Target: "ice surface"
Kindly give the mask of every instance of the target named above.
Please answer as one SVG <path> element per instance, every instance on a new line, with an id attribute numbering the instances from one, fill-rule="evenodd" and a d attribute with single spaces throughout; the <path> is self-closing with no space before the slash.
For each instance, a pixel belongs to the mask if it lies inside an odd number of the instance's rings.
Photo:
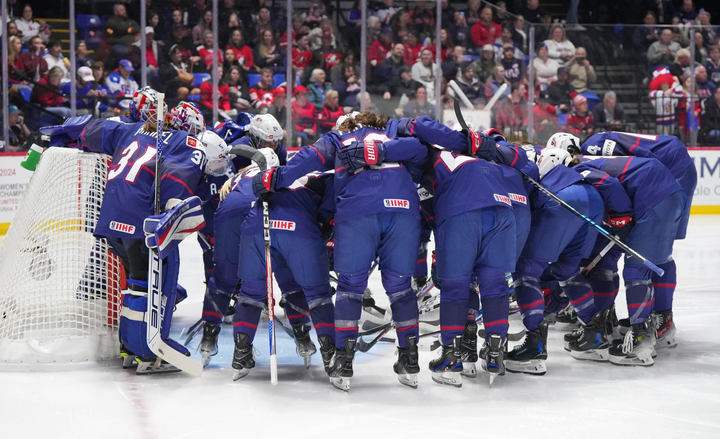
<path id="1" fill-rule="evenodd" d="M 622 437 L 633 438 L 720 438 L 720 263 L 720 216 L 693 216 L 687 241 L 676 242 L 675 253 L 679 274 L 674 308 L 679 344 L 675 350 L 661 351 L 652 368 L 633 368 L 575 361 L 562 348 L 562 332 L 550 329 L 548 371 L 544 377 L 510 374 L 498 378 L 489 390 L 488 375 L 480 371 L 477 379 L 466 379 L 461 390 L 432 383 L 426 363 L 437 353 L 421 352 L 420 389 L 413 390 L 399 384 L 392 370 L 394 346 L 381 342 L 368 353 L 357 355 L 351 391 L 346 394 L 331 387 L 316 354 L 308 371 L 296 353 L 293 341 L 278 329 L 279 386 L 270 386 L 266 324 L 259 327 L 256 345 L 260 352 L 257 366 L 243 381 L 231 382 L 232 326 L 224 325 L 219 353 L 199 379 L 183 374 L 140 376 L 121 368 L 120 362 L 60 366 L 44 372 L 20 367 L 0 371 L 0 438 L 135 438 L 139 439 L 237 437 L 347 438 L 464 437 L 535 438 L 568 438 Z M 175 337 L 199 318 L 204 288 L 200 250 L 193 238 L 182 244 L 181 282 L 191 295 L 178 309 L 173 328 Z M 370 283 L 379 304 L 385 304 L 378 276 L 375 272 Z M 619 314 L 623 317 L 624 297 L 621 293 Z"/>

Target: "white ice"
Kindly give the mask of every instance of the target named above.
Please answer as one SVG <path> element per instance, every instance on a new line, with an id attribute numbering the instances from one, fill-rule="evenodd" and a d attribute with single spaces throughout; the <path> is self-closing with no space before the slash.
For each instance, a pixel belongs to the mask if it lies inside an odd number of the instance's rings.
<path id="1" fill-rule="evenodd" d="M 551 328 L 546 376 L 540 377 L 512 374 L 497 378 L 492 389 L 488 388 L 488 376 L 481 371 L 477 379 L 466 379 L 461 390 L 432 383 L 426 363 L 437 353 L 421 352 L 420 386 L 416 391 L 399 384 L 392 370 L 394 346 L 381 342 L 367 354 L 357 354 L 350 393 L 331 388 L 317 354 L 309 371 L 304 368 L 288 335 L 278 330 L 279 386 L 270 386 L 266 325 L 261 325 L 255 342 L 260 352 L 257 366 L 243 381 L 231 381 L 232 326 L 224 325 L 219 353 L 199 379 L 181 373 L 161 376 L 139 376 L 120 367 L 120 361 L 55 367 L 43 372 L 36 367 L 0 371 L 0 438 L 133 438 L 142 439 L 234 437 L 350 438 L 359 437 L 394 438 L 417 437 L 577 438 L 614 437 L 643 438 L 720 438 L 720 289 L 717 284 L 720 267 L 720 216 L 693 216 L 688 238 L 675 244 L 675 257 L 679 271 L 674 310 L 679 344 L 675 350 L 660 351 L 653 368 L 633 368 L 573 360 L 562 348 L 562 333 Z M 190 297 L 178 309 L 172 330 L 176 336 L 199 318 L 204 290 L 200 250 L 196 243 L 190 239 L 182 247 L 181 283 L 189 289 Z M 378 273 L 374 273 L 370 284 L 380 305 L 384 303 Z M 625 304 L 622 291 L 618 303 Z"/>

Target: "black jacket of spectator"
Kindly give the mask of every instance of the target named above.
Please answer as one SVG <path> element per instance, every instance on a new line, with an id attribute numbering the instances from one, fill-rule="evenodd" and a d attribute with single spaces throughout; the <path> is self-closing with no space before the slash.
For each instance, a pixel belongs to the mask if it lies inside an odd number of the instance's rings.
<path id="1" fill-rule="evenodd" d="M 710 131 L 720 130 L 720 108 L 714 98 L 706 100 L 703 104 L 703 109 L 701 115 L 701 126 L 702 138 L 705 139 Z"/>
<path id="2" fill-rule="evenodd" d="M 375 73 L 375 79 L 377 83 L 384 84 L 391 90 L 396 89 L 400 81 L 400 68 L 404 66 L 408 66 L 406 62 L 402 60 L 398 63 L 395 62 L 392 56 L 390 56 L 382 61 Z"/>
<path id="3" fill-rule="evenodd" d="M 647 52 L 650 46 L 653 42 L 657 40 L 650 40 L 646 37 L 651 33 L 651 29 L 646 26 L 641 26 L 636 28 L 633 34 L 633 49 L 635 53 L 639 56 L 643 58 L 647 58 Z M 653 28 L 652 32 L 656 34 L 659 40 L 659 35 L 658 28 Z"/>
<path id="4" fill-rule="evenodd" d="M 604 103 L 600 102 L 594 106 L 592 111 L 593 115 L 593 125 L 596 131 L 599 129 L 610 130 L 617 130 L 622 129 L 622 127 L 610 126 L 610 120 L 607 119 Z M 624 109 L 620 103 L 616 103 L 613 112 L 611 120 L 621 121 L 624 125 L 626 118 Z"/>
<path id="5" fill-rule="evenodd" d="M 524 17 L 527 22 L 534 23 L 540 23 L 540 17 L 547 13 L 540 7 L 533 10 L 527 8 L 527 6 L 523 6 L 520 11 L 520 15 Z"/>
<path id="6" fill-rule="evenodd" d="M 558 106 L 556 105 L 564 104 L 571 107 L 571 93 L 575 91 L 568 81 L 564 84 L 560 84 L 558 81 L 554 81 L 547 89 L 549 96 L 549 102 L 553 105 Z"/>
<path id="7" fill-rule="evenodd" d="M 457 76 L 459 67 L 460 67 L 460 63 L 457 63 L 454 58 L 449 58 L 441 64 L 443 77 L 448 81 L 453 80 Z"/>
<path id="8" fill-rule="evenodd" d="M 485 95 L 485 89 L 484 84 L 477 80 L 473 79 L 474 83 L 470 84 L 466 83 L 461 79 L 457 79 L 456 82 L 460 89 L 473 104 L 478 104 L 487 102 Z"/>
<path id="9" fill-rule="evenodd" d="M 406 83 L 400 80 L 392 95 L 399 98 L 404 94 L 410 99 L 414 99 L 418 88 L 423 87 L 423 84 L 415 80 L 411 79 L 410 81 Z"/>
<path id="10" fill-rule="evenodd" d="M 672 24 L 672 19 L 676 11 L 675 7 L 672 0 L 661 0 L 658 4 L 657 0 L 645 0 L 645 9 L 649 10 L 654 12 L 657 18 L 657 24 Z"/>
<path id="11" fill-rule="evenodd" d="M 181 66 L 176 66 L 170 61 L 168 61 L 160 64 L 158 73 L 161 85 L 164 87 L 163 92 L 168 95 L 168 98 L 173 98 L 177 96 L 177 89 L 184 86 L 191 90 L 193 85 L 184 83 L 178 78 L 178 69 L 183 69 L 188 71 L 189 67 L 183 63 Z"/>

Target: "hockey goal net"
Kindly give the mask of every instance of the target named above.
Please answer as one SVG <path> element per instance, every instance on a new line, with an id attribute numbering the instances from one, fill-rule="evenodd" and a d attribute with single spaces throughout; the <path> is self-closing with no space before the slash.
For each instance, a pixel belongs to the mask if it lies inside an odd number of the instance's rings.
<path id="1" fill-rule="evenodd" d="M 120 259 L 110 253 L 106 240 L 93 235 L 103 198 L 107 172 L 108 157 L 67 148 L 48 148 L 42 156 L 0 249 L 0 363 L 26 363 L 69 362 L 107 359 L 119 356 L 118 330 L 120 307 Z"/>

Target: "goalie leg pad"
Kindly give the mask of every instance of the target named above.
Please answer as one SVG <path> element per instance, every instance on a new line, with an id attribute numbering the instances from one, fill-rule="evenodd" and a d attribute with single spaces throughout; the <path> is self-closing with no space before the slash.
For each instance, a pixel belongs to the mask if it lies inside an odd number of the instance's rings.
<path id="1" fill-rule="evenodd" d="M 123 345 L 124 349 L 139 357 L 150 357 L 154 356 L 147 343 L 147 320 L 146 316 L 147 306 L 147 293 L 144 294 L 129 290 L 125 290 L 123 293 L 121 317 L 119 326 L 120 338 Z"/>
<path id="2" fill-rule="evenodd" d="M 180 242 L 191 234 L 203 228 L 205 225 L 200 197 L 193 196 L 176 204 L 169 210 L 161 214 L 148 217 L 143 224 L 143 228 L 146 235 L 145 243 L 148 248 L 157 248 L 161 259 L 165 259 L 171 253 L 178 248 Z"/>

